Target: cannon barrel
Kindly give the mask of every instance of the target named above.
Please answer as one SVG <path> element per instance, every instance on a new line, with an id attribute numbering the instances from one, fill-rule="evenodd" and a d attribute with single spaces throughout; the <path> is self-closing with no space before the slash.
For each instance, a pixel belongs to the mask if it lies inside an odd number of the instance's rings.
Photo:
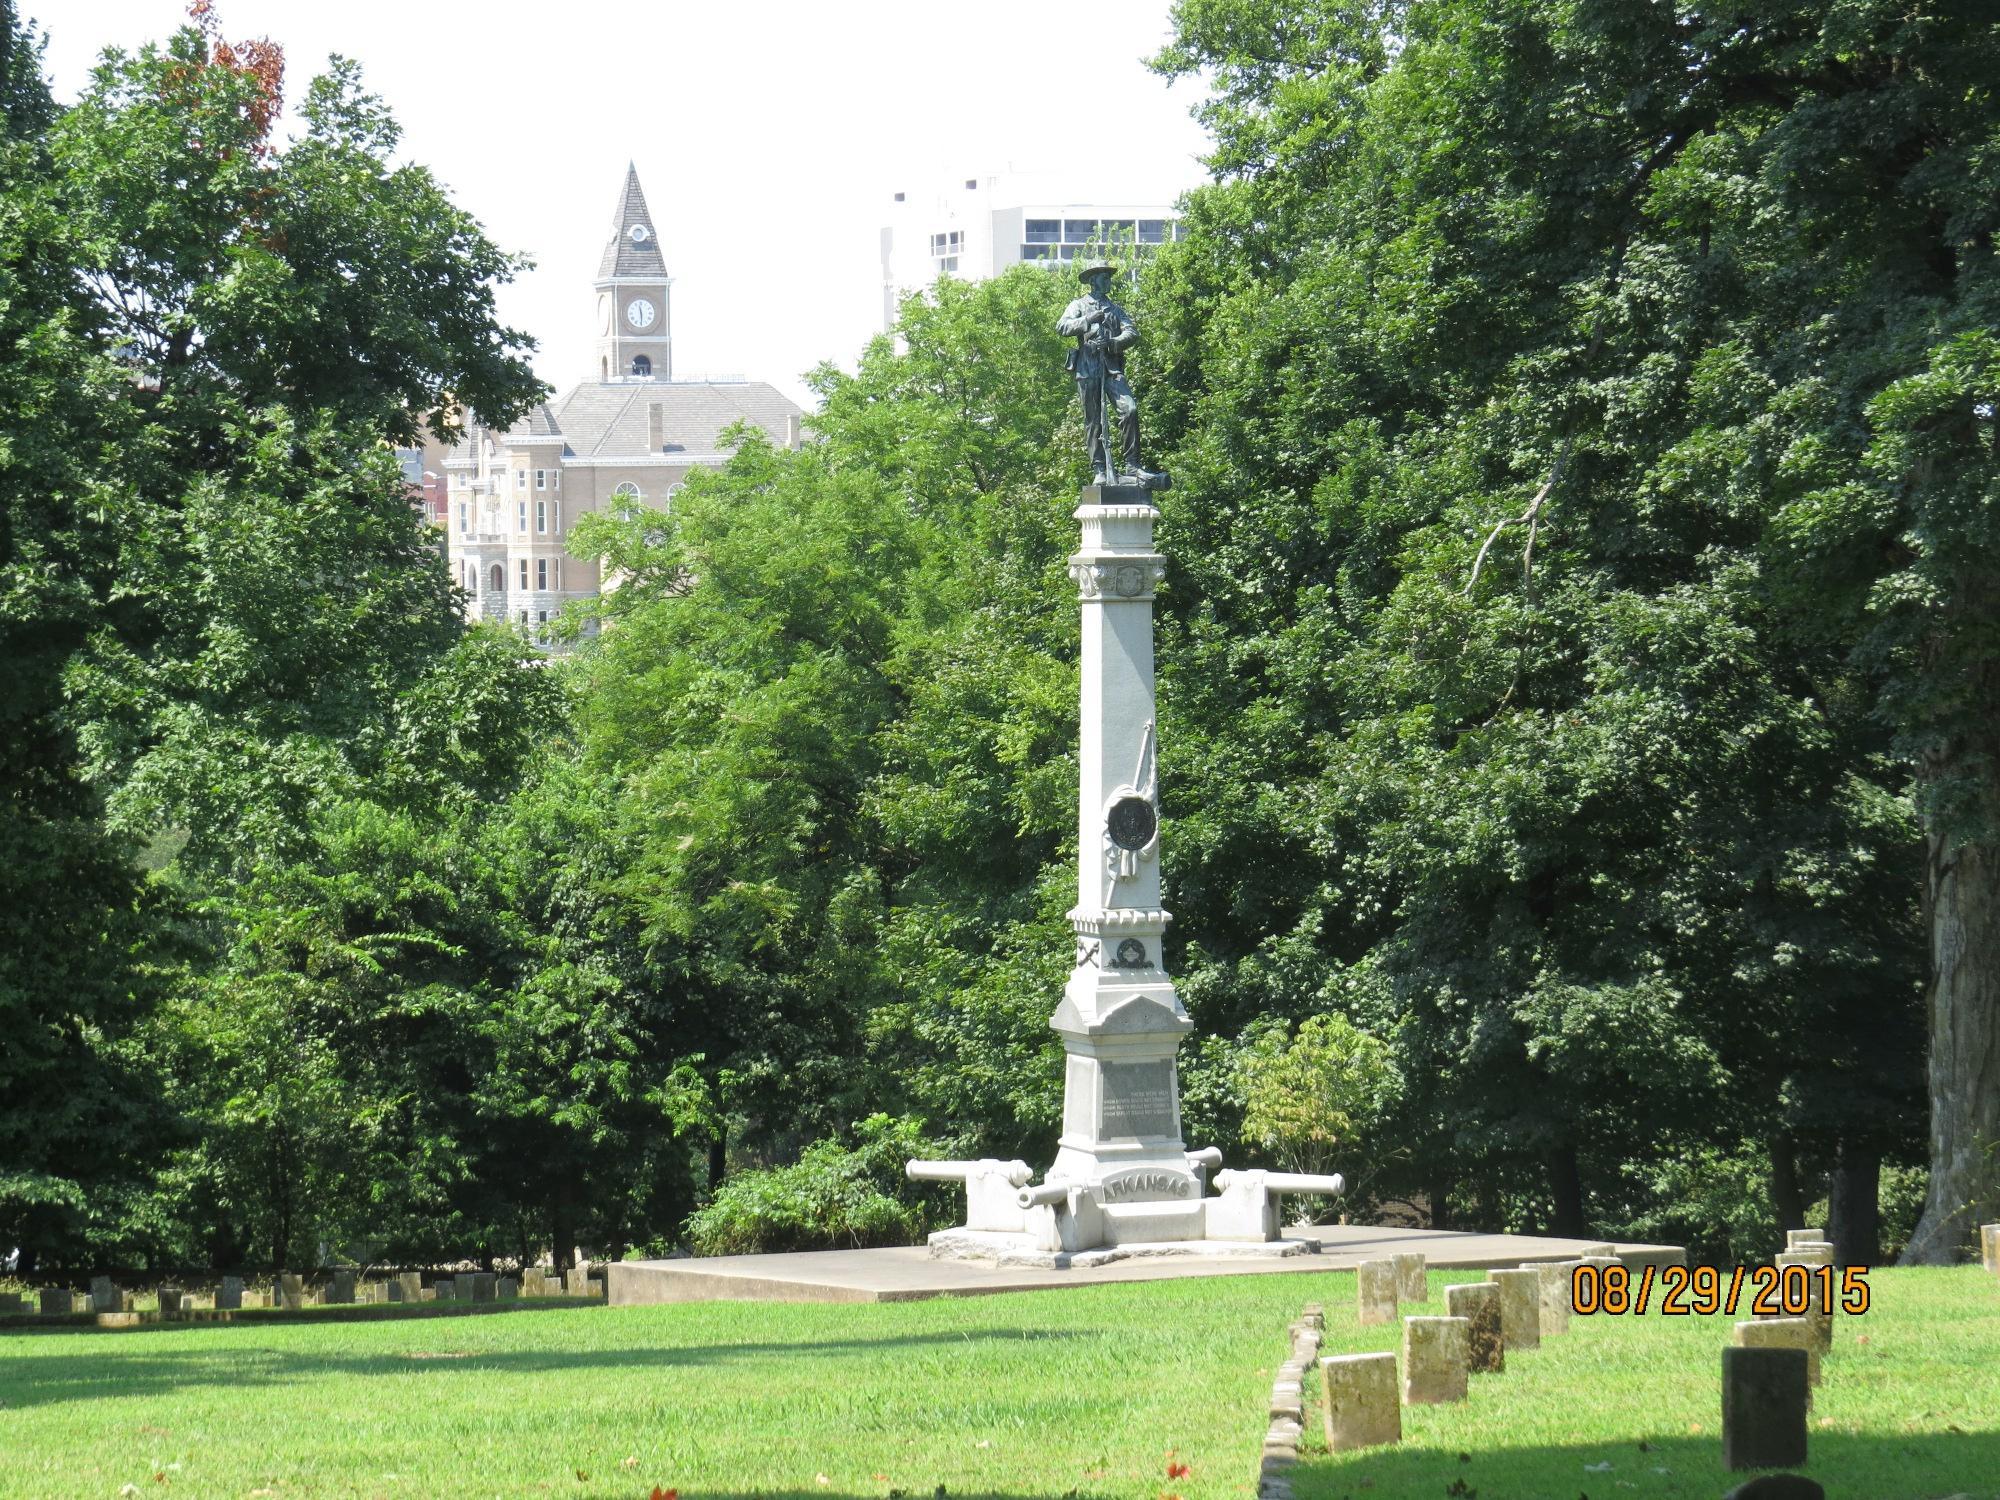
<path id="1" fill-rule="evenodd" d="M 1223 1154 L 1219 1147 L 1211 1147 L 1185 1153 L 1190 1168 L 1218 1168 L 1223 1160 Z"/>
<path id="2" fill-rule="evenodd" d="M 906 1177 L 913 1181 L 965 1181 L 990 1170 L 999 1170 L 1009 1184 L 1017 1187 L 1027 1182 L 1032 1175 L 1031 1169 L 1022 1161 L 1000 1161 L 993 1159 L 975 1160 L 912 1160 L 906 1163 Z"/>
<path id="3" fill-rule="evenodd" d="M 1345 1192 L 1344 1177 L 1339 1174 L 1324 1175 L 1276 1172 L 1261 1173 L 1264 1190 L 1271 1195 L 1323 1194 L 1337 1196 Z M 1238 1181 L 1247 1181 L 1251 1174 L 1237 1171 L 1226 1171 L 1215 1174 L 1214 1183 L 1218 1189 L 1226 1190 Z"/>
<path id="4" fill-rule="evenodd" d="M 1017 1202 L 1022 1209 L 1043 1205 L 1060 1205 L 1067 1201 L 1070 1185 L 1060 1182 L 1046 1182 L 1036 1187 L 1022 1187 L 1017 1196 Z"/>

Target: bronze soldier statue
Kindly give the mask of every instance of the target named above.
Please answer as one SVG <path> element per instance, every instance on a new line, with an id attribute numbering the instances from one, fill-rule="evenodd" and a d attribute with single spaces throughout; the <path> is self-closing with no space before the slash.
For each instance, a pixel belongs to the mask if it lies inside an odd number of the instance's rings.
<path id="1" fill-rule="evenodd" d="M 1171 484 L 1167 475 L 1145 471 L 1139 460 L 1138 403 L 1124 375 L 1124 352 L 1138 340 L 1138 329 L 1124 309 L 1110 299 L 1109 284 L 1117 269 L 1109 262 L 1097 261 L 1084 265 L 1079 274 L 1090 290 L 1067 306 L 1058 324 L 1058 334 L 1076 338 L 1077 344 L 1067 357 L 1067 367 L 1076 379 L 1083 406 L 1087 449 L 1097 485 L 1165 489 Z M 1106 421 L 1107 402 L 1118 419 L 1122 463 L 1112 452 Z"/>

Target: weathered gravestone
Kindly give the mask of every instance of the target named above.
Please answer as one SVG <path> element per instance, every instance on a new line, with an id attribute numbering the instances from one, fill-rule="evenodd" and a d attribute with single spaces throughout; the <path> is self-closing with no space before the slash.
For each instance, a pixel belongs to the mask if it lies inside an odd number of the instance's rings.
<path id="1" fill-rule="evenodd" d="M 1991 1223 L 1980 1226 L 1980 1232 L 1982 1263 L 1987 1271 L 2000 1275 L 2000 1223 Z"/>
<path id="2" fill-rule="evenodd" d="M 459 1300 L 459 1293 L 457 1278 L 442 1278 L 434 1283 L 434 1297 L 438 1302 Z"/>
<path id="3" fill-rule="evenodd" d="M 515 1278 L 501 1277 L 497 1280 L 495 1291 L 498 1300 L 518 1300 L 520 1293 L 519 1283 Z"/>
<path id="4" fill-rule="evenodd" d="M 1722 1350 L 1722 1432 L 1724 1464 L 1728 1469 L 1780 1468 L 1803 1464 L 1807 1457 L 1808 1355 L 1801 1348 L 1728 1346 Z"/>
<path id="5" fill-rule="evenodd" d="M 350 1304 L 354 1302 L 357 1279 L 357 1273 L 351 1270 L 336 1270 L 332 1274 L 326 1294 L 326 1302 L 333 1304 Z"/>
<path id="6" fill-rule="evenodd" d="M 244 1283 L 242 1278 L 237 1276 L 224 1276 L 216 1295 L 216 1305 L 218 1309 L 229 1310 L 241 1309 L 244 1305 Z"/>
<path id="7" fill-rule="evenodd" d="M 1397 1254 L 1390 1257 L 1396 1268 L 1397 1296 L 1399 1303 L 1422 1304 L 1428 1300 L 1428 1294 L 1425 1257 L 1421 1254 Z"/>
<path id="8" fill-rule="evenodd" d="M 1435 1404 L 1463 1400 L 1467 1393 L 1470 1321 L 1464 1317 L 1406 1317 L 1404 1321 L 1402 1397 L 1404 1404 Z"/>
<path id="9" fill-rule="evenodd" d="M 549 1295 L 548 1277 L 545 1269 L 539 1266 L 523 1267 L 521 1274 L 521 1291 L 524 1296 L 537 1297 Z"/>
<path id="10" fill-rule="evenodd" d="M 1468 1324 L 1468 1363 L 1470 1371 L 1477 1373 L 1498 1373 L 1504 1371 L 1504 1341 L 1502 1333 L 1499 1286 L 1490 1282 L 1452 1284 L 1446 1291 L 1447 1312 L 1452 1316 L 1465 1319 Z"/>
<path id="11" fill-rule="evenodd" d="M 1400 1442 L 1401 1432 L 1400 1405 L 1398 1398 L 1396 1356 L 1390 1352 L 1332 1356 L 1321 1360 L 1326 1441 L 1330 1451 L 1342 1451 Z"/>
<path id="12" fill-rule="evenodd" d="M 12 1316 L 21 1314 L 23 1307 L 23 1295 L 18 1292 L 0 1292 L 0 1316 Z"/>
<path id="13" fill-rule="evenodd" d="M 1356 1269 L 1357 1303 L 1358 1322 L 1364 1326 L 1393 1323 L 1398 1315 L 1398 1282 L 1397 1269 L 1393 1260 L 1379 1259 L 1361 1261 Z"/>
<path id="14" fill-rule="evenodd" d="M 565 1273 L 565 1289 L 568 1294 L 574 1296 L 589 1296 L 591 1292 L 589 1272 L 586 1266 L 579 1265 L 571 1268 Z"/>
<path id="15" fill-rule="evenodd" d="M 1787 1230 L 1787 1250 L 1792 1251 L 1811 1246 L 1827 1245 L 1830 1249 L 1831 1244 L 1822 1228 L 1810 1228 Z"/>
<path id="16" fill-rule="evenodd" d="M 1572 1313 L 1573 1270 L 1581 1262 L 1560 1262 L 1522 1267 L 1535 1271 L 1539 1278 L 1540 1335 L 1545 1339 L 1567 1331 Z"/>
<path id="17" fill-rule="evenodd" d="M 414 1303 L 423 1300 L 421 1274 L 416 1272 L 400 1273 L 395 1282 L 400 1286 L 402 1292 L 401 1301 Z"/>
<path id="18" fill-rule="evenodd" d="M 1488 1271 L 1488 1279 L 1499 1287 L 1502 1334 L 1506 1347 L 1511 1350 L 1538 1348 L 1540 1341 L 1541 1301 L 1541 1280 L 1538 1270 L 1499 1269 Z"/>
<path id="19" fill-rule="evenodd" d="M 39 1309 L 42 1316 L 69 1315 L 74 1309 L 74 1300 L 72 1292 L 66 1288 L 42 1288 L 39 1293 Z"/>
<path id="20" fill-rule="evenodd" d="M 1818 1268 L 1831 1265 L 1831 1248 L 1826 1247 L 1829 1259 L 1823 1262 L 1806 1258 L 1805 1252 L 1789 1253 L 1777 1256 L 1774 1261 L 1780 1277 L 1780 1294 L 1785 1291 L 1786 1267 L 1799 1264 L 1805 1268 L 1808 1305 L 1802 1315 L 1810 1325 L 1815 1353 L 1815 1367 L 1819 1353 L 1830 1351 L 1833 1340 L 1833 1315 L 1838 1296 L 1837 1289 L 1829 1285 L 1831 1278 Z M 1795 1293 L 1798 1278 L 1793 1275 L 1790 1279 Z M 1819 1383 L 1815 1372 L 1814 1383 Z"/>
<path id="21" fill-rule="evenodd" d="M 90 1290 L 93 1311 L 114 1312 L 122 1310 L 122 1300 L 119 1291 L 110 1278 L 99 1276 L 92 1279 Z"/>
<path id="22" fill-rule="evenodd" d="M 1740 1347 L 1768 1347 L 1799 1348 L 1808 1354 L 1808 1386 L 1821 1384 L 1820 1355 L 1810 1320 L 1798 1316 L 1737 1322 L 1734 1326 L 1734 1343 Z"/>
<path id="23" fill-rule="evenodd" d="M 462 1281 L 469 1280 L 469 1288 L 466 1294 L 471 1301 L 495 1301 L 497 1277 L 494 1273 L 474 1273 L 468 1278 L 461 1278 Z"/>
<path id="24" fill-rule="evenodd" d="M 158 1310 L 164 1316 L 177 1316 L 186 1309 L 187 1294 L 181 1287 L 163 1286 L 157 1292 Z"/>
<path id="25" fill-rule="evenodd" d="M 287 1310 L 301 1310 L 305 1304 L 305 1290 L 302 1274 L 280 1274 L 274 1289 L 274 1306 L 280 1306 Z"/>

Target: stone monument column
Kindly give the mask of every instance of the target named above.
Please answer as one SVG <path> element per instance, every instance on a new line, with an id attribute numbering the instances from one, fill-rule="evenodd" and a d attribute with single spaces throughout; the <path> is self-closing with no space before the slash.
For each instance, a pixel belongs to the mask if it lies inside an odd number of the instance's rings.
<path id="1" fill-rule="evenodd" d="M 1068 569 L 1079 588 L 1081 615 L 1081 713 L 1077 904 L 1069 914 L 1076 944 L 1074 966 L 1051 1023 L 1067 1050 L 1063 1131 L 1048 1181 L 1088 1187 L 1111 1219 L 1159 1219 L 1120 1226 L 1136 1238 L 1201 1238 L 1201 1183 L 1188 1158 L 1180 1128 L 1175 1052 L 1190 1024 L 1163 965 L 1162 939 L 1171 915 L 1162 907 L 1153 644 L 1153 597 L 1166 563 L 1152 546 L 1157 510 L 1143 487 L 1099 485 L 1084 489 L 1076 514 L 1083 540 Z"/>

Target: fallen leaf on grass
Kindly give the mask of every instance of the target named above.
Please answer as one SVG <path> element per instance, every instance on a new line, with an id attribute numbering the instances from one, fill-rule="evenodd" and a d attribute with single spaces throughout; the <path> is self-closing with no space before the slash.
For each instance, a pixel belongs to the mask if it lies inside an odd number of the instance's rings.
<path id="1" fill-rule="evenodd" d="M 831 1482 L 828 1476 L 822 1472 L 815 1475 L 815 1483 L 821 1486 L 828 1486 Z"/>
<path id="2" fill-rule="evenodd" d="M 1860 1345 L 1866 1345 L 1870 1343 L 1870 1336 L 1865 1333 L 1856 1336 L 1855 1342 Z"/>
<path id="3" fill-rule="evenodd" d="M 677 1489 L 665 1489 L 655 1486 L 651 1492 L 648 1500 L 678 1500 Z"/>
<path id="4" fill-rule="evenodd" d="M 587 1471 L 580 1469 L 574 1470 L 576 1479 L 580 1482 L 588 1482 L 590 1476 Z"/>
<path id="5" fill-rule="evenodd" d="M 1818 1420 L 1818 1426 L 1822 1429 L 1831 1429 L 1834 1425 L 1834 1420 L 1830 1417 L 1823 1417 Z"/>
<path id="6" fill-rule="evenodd" d="M 621 1467 L 628 1469 L 639 1467 L 639 1459 L 635 1456 L 628 1456 L 621 1461 Z"/>
<path id="7" fill-rule="evenodd" d="M 979 1440 L 975 1445 L 976 1448 L 983 1449 L 989 1449 L 992 1445 L 991 1440 Z"/>

